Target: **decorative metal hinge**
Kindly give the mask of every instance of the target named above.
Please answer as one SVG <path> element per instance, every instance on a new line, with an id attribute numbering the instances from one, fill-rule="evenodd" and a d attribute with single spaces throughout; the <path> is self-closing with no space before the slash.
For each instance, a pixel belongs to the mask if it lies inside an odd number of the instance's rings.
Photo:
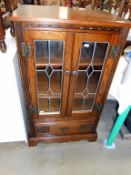
<path id="1" fill-rule="evenodd" d="M 35 107 L 31 105 L 30 104 L 29 109 L 30 113 L 33 114 L 37 114 L 37 111 Z"/>
<path id="2" fill-rule="evenodd" d="M 102 107 L 102 104 L 96 104 L 96 107 L 98 111 L 100 111 Z"/>
<path id="3" fill-rule="evenodd" d="M 32 47 L 30 43 L 27 44 L 23 42 L 21 44 L 22 55 L 23 57 L 27 57 L 32 55 Z"/>
<path id="4" fill-rule="evenodd" d="M 110 56 L 112 58 L 116 58 L 116 57 L 119 53 L 120 52 L 122 47 L 120 43 L 116 48 L 114 45 L 113 45 L 111 49 Z"/>

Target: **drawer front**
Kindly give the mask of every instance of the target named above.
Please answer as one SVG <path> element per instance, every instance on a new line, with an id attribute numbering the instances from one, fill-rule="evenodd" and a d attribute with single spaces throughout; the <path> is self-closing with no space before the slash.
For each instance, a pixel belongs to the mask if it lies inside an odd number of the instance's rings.
<path id="1" fill-rule="evenodd" d="M 91 124 L 89 124 L 84 122 L 82 123 L 56 123 L 51 124 L 47 123 L 49 124 L 43 123 L 35 124 L 35 127 L 36 135 L 42 136 L 40 135 L 55 135 L 60 136 L 65 135 L 80 134 L 88 133 L 93 131 L 93 126 L 95 125 Z"/>

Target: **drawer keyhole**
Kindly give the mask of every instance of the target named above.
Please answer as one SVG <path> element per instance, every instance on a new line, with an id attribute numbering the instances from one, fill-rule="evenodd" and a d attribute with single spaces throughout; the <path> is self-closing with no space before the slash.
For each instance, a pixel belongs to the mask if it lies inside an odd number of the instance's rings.
<path id="1" fill-rule="evenodd" d="M 39 128 L 37 128 L 37 132 L 44 133 L 49 133 L 49 126 L 43 126 Z"/>
<path id="2" fill-rule="evenodd" d="M 61 130 L 63 134 L 67 134 L 69 130 L 69 128 L 65 127 L 63 128 L 61 128 Z"/>

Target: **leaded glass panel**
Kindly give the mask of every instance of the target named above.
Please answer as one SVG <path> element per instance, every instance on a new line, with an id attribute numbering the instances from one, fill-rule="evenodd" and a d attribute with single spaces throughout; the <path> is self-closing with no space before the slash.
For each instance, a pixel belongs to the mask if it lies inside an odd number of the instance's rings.
<path id="1" fill-rule="evenodd" d="M 81 45 L 81 47 L 79 59 L 79 67 L 76 76 L 75 89 L 75 93 L 73 103 L 73 110 L 74 112 L 79 111 L 92 111 L 95 103 L 95 100 L 98 89 L 102 75 L 104 65 L 106 60 L 107 54 L 108 43 L 90 42 L 84 41 Z"/>
<path id="2" fill-rule="evenodd" d="M 39 114 L 50 113 L 55 112 L 60 113 L 61 107 L 62 84 L 63 71 L 64 51 L 64 41 L 60 40 L 38 40 L 34 42 L 35 48 L 35 58 L 36 70 L 37 84 L 36 82 L 37 88 L 37 92 L 38 106 Z"/>

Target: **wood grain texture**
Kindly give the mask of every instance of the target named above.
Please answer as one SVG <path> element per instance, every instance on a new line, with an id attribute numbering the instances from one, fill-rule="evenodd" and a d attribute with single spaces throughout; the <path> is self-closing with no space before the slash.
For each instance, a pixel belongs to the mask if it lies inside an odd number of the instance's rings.
<path id="1" fill-rule="evenodd" d="M 27 5 L 23 5 L 20 7 L 15 11 L 14 11 L 12 16 L 11 16 L 7 18 L 11 21 L 29 21 L 40 22 L 57 23 L 74 24 L 78 24 L 90 26 L 103 26 L 118 27 L 127 26 L 131 26 L 131 24 L 130 22 L 119 17 L 114 16 L 108 13 L 100 11 L 88 10 L 73 8 L 48 6 L 43 6 Z"/>
<path id="2" fill-rule="evenodd" d="M 20 67 L 20 72 L 21 78 L 23 89 L 24 96 L 25 102 L 25 106 L 27 113 L 27 119 L 26 123 L 28 131 L 27 136 L 28 134 L 28 138 L 32 136 L 32 137 L 35 136 L 34 127 L 32 117 L 31 113 L 30 115 L 29 107 L 31 104 L 31 98 L 29 86 L 29 83 L 27 71 L 27 66 L 26 61 L 24 57 L 22 57 L 21 42 L 24 42 L 23 31 L 23 29 L 20 22 L 15 22 L 14 25 L 15 26 L 16 38 L 18 54 L 18 60 Z"/>
<path id="3" fill-rule="evenodd" d="M 5 33 L 3 25 L 2 14 L 0 10 L 0 49 L 4 54 L 6 52 L 6 48 L 5 39 Z"/>
<path id="4" fill-rule="evenodd" d="M 62 101 L 60 114 L 58 115 L 63 116 L 65 116 L 67 104 L 67 100 L 69 87 L 69 83 L 70 77 L 69 79 L 69 74 L 66 73 L 67 71 L 70 72 L 70 66 L 71 58 L 72 46 L 73 34 L 68 32 L 62 32 L 44 31 L 27 31 L 29 30 L 25 31 L 24 36 L 26 43 L 31 43 L 32 47 L 32 55 L 26 60 L 27 64 L 27 72 L 29 84 L 29 88 L 31 93 L 31 103 L 37 110 L 38 112 L 38 108 L 37 95 L 36 97 L 37 91 L 37 83 L 36 85 L 37 78 L 35 66 L 35 45 L 34 41 L 37 40 L 53 40 L 57 41 L 58 40 L 62 40 L 64 43 L 64 59 L 62 65 L 62 97 L 61 101 Z M 34 117 L 39 117 L 38 115 L 34 115 Z M 41 67 L 42 67 L 43 63 L 42 66 L 40 63 Z M 59 65 L 57 64 L 56 64 L 57 66 Z"/>
<path id="5" fill-rule="evenodd" d="M 0 14 L 0 40 L 4 39 L 5 32 L 4 31 L 2 18 L 1 11 Z"/>
<path id="6" fill-rule="evenodd" d="M 48 136 L 52 135 L 59 136 L 65 135 L 69 135 L 73 134 L 71 135 L 78 134 L 89 133 L 93 132 L 93 124 L 95 123 L 88 123 L 87 121 L 75 122 L 61 121 L 63 122 L 44 123 L 35 123 L 36 135 L 39 136 Z"/>
<path id="7" fill-rule="evenodd" d="M 95 133 L 83 134 L 74 135 L 62 136 L 57 136 L 43 137 L 39 137 L 29 138 L 29 143 L 28 141 L 29 146 L 35 146 L 39 143 L 43 142 L 44 143 L 60 142 L 64 142 L 75 141 L 86 140 L 90 142 L 92 142 L 96 141 L 97 137 L 96 131 Z"/>

